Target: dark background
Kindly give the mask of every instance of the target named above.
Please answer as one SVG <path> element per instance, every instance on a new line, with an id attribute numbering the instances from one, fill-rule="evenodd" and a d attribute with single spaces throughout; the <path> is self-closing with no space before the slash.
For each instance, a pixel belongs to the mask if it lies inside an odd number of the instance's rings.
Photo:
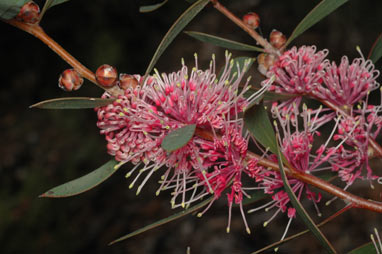
<path id="1" fill-rule="evenodd" d="M 228 213 L 225 199 L 216 203 L 201 219 L 189 216 L 110 247 L 106 245 L 116 238 L 174 213 L 170 208 L 168 192 L 155 197 L 158 179 L 153 177 L 138 197 L 128 187 L 130 181 L 125 180 L 126 167 L 122 169 L 98 187 L 79 196 L 62 199 L 40 199 L 38 195 L 53 187 L 83 175 L 95 169 L 110 159 L 106 152 L 104 137 L 98 134 L 96 113 L 91 110 L 48 110 L 28 109 L 30 105 L 45 99 L 67 96 L 100 96 L 102 91 L 87 81 L 79 91 L 70 94 L 58 89 L 57 82 L 59 74 L 69 66 L 41 42 L 29 35 L 4 23 L 0 23 L 0 53 L 1 59 L 0 90 L 0 175 L 0 253 L 185 253 L 188 245 L 193 253 L 248 253 L 280 239 L 287 221 L 284 215 L 279 216 L 265 229 L 262 225 L 273 213 L 258 212 L 247 217 L 253 232 L 251 236 L 246 234 L 238 209 L 234 209 L 231 234 L 225 234 Z M 105 63 L 113 65 L 122 73 L 143 73 L 162 38 L 171 25 L 189 5 L 186 1 L 170 1 L 162 8 L 152 13 L 141 14 L 138 9 L 140 5 L 155 2 L 112 0 L 104 1 L 76 0 L 57 6 L 47 12 L 42 22 L 43 29 L 81 62 L 92 70 Z M 353 0 L 312 28 L 295 41 L 293 45 L 314 44 L 320 49 L 329 48 L 329 58 L 338 61 L 342 55 L 348 55 L 350 59 L 359 56 L 354 47 L 358 44 L 366 55 L 381 30 L 382 22 L 380 14 L 382 2 Z M 233 12 L 240 17 L 249 11 L 256 11 L 262 19 L 262 33 L 267 36 L 273 27 L 289 35 L 297 24 L 319 1 L 243 0 L 239 1 L 221 1 Z M 323 228 L 323 232 L 339 251 L 343 253 L 367 241 L 375 226 L 382 232 L 381 216 L 372 212 L 354 209 Z M 177 71 L 180 66 L 180 58 L 184 57 L 187 62 L 193 63 L 193 52 L 199 53 L 200 65 L 207 67 L 212 53 L 216 53 L 218 61 L 224 59 L 224 50 L 197 41 L 181 33 L 163 55 L 156 66 L 160 72 Z M 253 44 L 252 39 L 217 11 L 209 5 L 186 29 L 210 33 L 245 43 Z M 321 253 L 321 248 L 315 239 L 309 234 L 280 247 L 279 253 Z M 368 183 L 361 183 L 349 190 L 363 196 L 380 200 L 381 187 L 376 184 L 376 191 L 371 193 Z M 324 219 L 344 205 L 342 201 L 337 201 L 327 208 L 324 204 L 329 199 L 326 195 L 320 205 Z M 288 235 L 298 232 L 305 227 L 295 219 Z M 322 221 L 315 214 L 314 210 L 308 208 L 315 221 Z M 233 56 L 241 56 L 247 53 L 234 51 Z M 254 67 L 252 73 L 257 77 Z"/>

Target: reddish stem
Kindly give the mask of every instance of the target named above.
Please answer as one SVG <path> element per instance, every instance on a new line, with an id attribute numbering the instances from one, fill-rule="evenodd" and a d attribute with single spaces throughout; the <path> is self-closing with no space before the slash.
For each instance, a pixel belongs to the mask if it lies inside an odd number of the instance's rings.
<path id="1" fill-rule="evenodd" d="M 71 55 L 56 42 L 52 38 L 48 36 L 42 28 L 37 24 L 30 24 L 24 23 L 13 19 L 11 20 L 7 20 L 6 22 L 30 34 L 34 36 L 40 40 L 48 46 L 52 50 L 56 53 L 71 66 L 83 77 L 87 79 L 93 83 L 99 86 L 95 78 L 95 74 L 83 65 Z"/>
<path id="2" fill-rule="evenodd" d="M 30 24 L 24 23 L 14 19 L 10 20 L 4 21 L 34 36 L 40 40 L 48 46 L 52 50 L 71 66 L 83 77 L 87 79 L 99 87 L 113 95 L 116 96 L 121 93 L 121 89 L 116 86 L 111 88 L 105 88 L 99 85 L 96 80 L 95 74 L 83 65 L 56 42 L 49 36 L 45 32 L 38 24 Z"/>
<path id="3" fill-rule="evenodd" d="M 253 29 L 246 25 L 242 20 L 237 17 L 231 12 L 223 6 L 216 0 L 211 0 L 211 2 L 215 8 L 227 17 L 246 32 L 262 46 L 263 46 L 266 52 L 271 54 L 280 55 L 280 52 L 273 47 L 268 41 L 261 36 Z"/>
<path id="4" fill-rule="evenodd" d="M 344 200 L 351 204 L 355 208 L 361 208 L 380 213 L 382 213 L 382 203 L 370 200 L 365 199 L 350 193 L 319 178 L 315 176 L 303 172 L 288 168 L 284 168 L 287 175 L 296 179 L 300 180 L 305 183 L 312 185 L 324 191 Z M 280 171 L 278 163 L 262 158 L 258 155 L 248 151 L 248 157 L 257 159 L 259 164 L 266 167 L 276 171 Z"/>

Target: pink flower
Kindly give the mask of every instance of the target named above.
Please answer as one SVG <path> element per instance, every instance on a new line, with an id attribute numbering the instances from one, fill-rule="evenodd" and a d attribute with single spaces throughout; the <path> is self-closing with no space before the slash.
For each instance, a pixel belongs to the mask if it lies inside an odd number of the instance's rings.
<path id="1" fill-rule="evenodd" d="M 230 54 L 226 53 L 226 64 L 219 79 L 215 73 L 215 60 L 213 56 L 209 69 L 203 71 L 198 68 L 196 55 L 196 65 L 190 72 L 183 62 L 180 71 L 169 74 L 155 74 L 143 82 L 143 78 L 137 77 L 141 86 L 128 89 L 111 104 L 97 109 L 98 119 L 98 126 L 106 137 L 108 152 L 123 164 L 130 161 L 136 165 L 126 176 L 138 173 L 130 185 L 132 189 L 142 174 L 146 175 L 139 185 L 137 195 L 151 175 L 164 165 L 168 168 L 162 176 L 161 185 L 156 193 L 168 189 L 173 189 L 171 202 L 173 207 L 184 207 L 216 191 L 218 197 L 228 183 L 227 179 L 231 179 L 232 175 L 222 173 L 222 168 L 227 167 L 220 161 L 228 160 L 227 165 L 244 156 L 247 143 L 241 139 L 241 132 L 235 134 L 231 132 L 231 126 L 241 126 L 242 119 L 238 119 L 238 115 L 250 102 L 244 99 L 243 94 L 249 89 L 248 82 L 244 85 L 242 91 L 238 92 L 239 86 L 248 67 L 247 60 L 242 68 L 237 68 L 239 73 L 232 73 L 233 62 L 230 58 Z M 195 135 L 185 146 L 168 154 L 161 146 L 162 140 L 171 131 L 188 124 L 196 124 L 197 129 L 215 133 L 215 140 L 209 140 Z M 226 136 L 223 147 L 217 140 L 219 135 Z M 224 145 L 234 143 L 235 149 L 229 149 Z M 107 93 L 102 97 L 111 97 Z M 138 170 L 141 164 L 142 169 Z"/>
<path id="2" fill-rule="evenodd" d="M 329 101 L 338 106 L 343 106 L 345 105 L 350 106 L 356 103 L 367 95 L 367 93 L 378 88 L 379 84 L 375 81 L 379 75 L 379 71 L 374 69 L 374 65 L 371 60 L 365 60 L 363 57 L 354 59 L 352 63 L 349 63 L 348 57 L 343 56 L 340 64 L 338 67 L 335 62 L 333 62 L 325 67 L 325 74 L 323 78 L 323 85 L 317 86 L 314 92 L 315 96 L 321 99 Z"/>
<path id="3" fill-rule="evenodd" d="M 366 102 L 361 105 L 359 105 L 357 110 L 352 110 L 349 115 L 341 115 L 341 119 L 339 124 L 337 133 L 333 138 L 343 143 L 331 159 L 330 162 L 334 171 L 337 171 L 342 180 L 346 182 L 347 184 L 346 188 L 352 184 L 357 179 L 363 179 L 374 180 L 378 177 L 374 174 L 372 169 L 369 164 L 369 157 L 373 156 L 373 151 L 369 146 L 369 138 L 376 138 L 380 133 L 382 126 L 382 117 L 378 115 L 382 110 L 381 106 L 368 105 Z M 362 176 L 362 172 L 365 167 L 367 173 L 366 177 Z"/>
<path id="4" fill-rule="evenodd" d="M 287 109 L 283 106 L 279 108 L 275 103 L 272 108 L 272 113 L 278 120 L 280 130 L 283 135 L 279 139 L 280 148 L 282 153 L 291 165 L 297 170 L 306 173 L 310 173 L 326 169 L 321 165 L 329 160 L 331 154 L 325 154 L 327 144 L 323 145 L 313 153 L 312 150 L 314 136 L 320 136 L 318 129 L 329 121 L 333 119 L 333 113 L 329 114 L 322 114 L 322 107 L 316 110 L 308 109 L 305 104 L 301 113 L 297 103 L 289 103 Z M 254 208 L 248 212 L 253 212 L 262 209 L 268 211 L 274 207 L 276 210 L 269 220 L 264 223 L 265 227 L 279 212 L 286 212 L 290 219 L 282 238 L 284 238 L 291 222 L 295 215 L 295 209 L 291 206 L 289 197 L 283 189 L 283 182 L 280 173 L 275 171 L 262 171 L 263 178 L 256 189 L 263 189 L 265 193 L 272 195 L 272 201 L 260 207 Z M 317 210 L 318 214 L 320 215 L 316 204 L 321 200 L 321 194 L 311 191 L 307 184 L 296 179 L 288 177 L 288 181 L 293 191 L 300 200 L 305 193 L 306 198 L 312 201 Z M 277 161 L 276 155 L 271 155 L 270 159 Z"/>
<path id="5" fill-rule="evenodd" d="M 272 76 L 275 76 L 275 80 L 274 84 L 270 86 L 269 90 L 279 93 L 300 94 L 308 94 L 315 90 L 315 87 L 321 84 L 325 74 L 324 69 L 328 62 L 324 60 L 328 53 L 328 50 L 324 50 L 316 52 L 316 46 L 303 46 L 299 48 L 294 47 L 282 54 L 267 74 L 268 79 L 262 82 L 264 86 Z"/>

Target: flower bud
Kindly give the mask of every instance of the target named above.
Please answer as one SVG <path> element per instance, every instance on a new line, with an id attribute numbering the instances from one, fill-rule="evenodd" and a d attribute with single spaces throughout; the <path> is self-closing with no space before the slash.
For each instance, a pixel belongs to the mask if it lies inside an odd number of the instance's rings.
<path id="1" fill-rule="evenodd" d="M 265 76 L 269 69 L 273 66 L 277 59 L 278 58 L 274 55 L 272 54 L 260 53 L 257 58 L 258 66 L 258 71 Z"/>
<path id="2" fill-rule="evenodd" d="M 68 69 L 64 71 L 63 71 L 59 78 L 58 86 L 62 89 L 66 91 L 70 91 L 77 90 L 81 87 L 83 83 L 83 79 L 79 74 L 78 72 L 73 69 Z"/>
<path id="3" fill-rule="evenodd" d="M 276 48 L 279 49 L 286 43 L 286 38 L 284 34 L 279 31 L 275 29 L 271 32 L 269 39 L 270 39 L 270 41 L 271 45 Z"/>
<path id="4" fill-rule="evenodd" d="M 116 84 L 118 77 L 117 69 L 112 66 L 106 64 L 102 65 L 97 69 L 95 74 L 97 82 L 102 86 L 106 88 L 108 88 L 112 87 Z"/>
<path id="5" fill-rule="evenodd" d="M 138 84 L 139 83 L 137 79 L 132 75 L 121 73 L 119 76 L 119 82 L 118 84 L 121 89 L 125 90 L 129 88 L 135 88 Z"/>
<path id="6" fill-rule="evenodd" d="M 255 28 L 259 27 L 260 22 L 260 18 L 259 18 L 258 14 L 254 13 L 255 12 L 251 12 L 245 15 L 244 15 L 242 19 L 245 24 L 253 29 L 257 29 Z"/>
<path id="7" fill-rule="evenodd" d="M 36 24 L 39 20 L 40 9 L 39 7 L 35 2 L 31 1 L 26 3 L 21 7 L 20 11 L 16 17 L 17 20 L 25 23 Z"/>

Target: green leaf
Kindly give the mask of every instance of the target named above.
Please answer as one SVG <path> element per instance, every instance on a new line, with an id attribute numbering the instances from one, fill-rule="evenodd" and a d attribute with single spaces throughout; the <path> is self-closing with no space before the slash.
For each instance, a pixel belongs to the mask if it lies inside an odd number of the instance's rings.
<path id="1" fill-rule="evenodd" d="M 163 5 L 167 3 L 168 0 L 164 0 L 163 2 L 156 4 L 146 6 L 142 6 L 139 8 L 139 12 L 144 13 L 151 12 L 156 10 L 163 6 Z"/>
<path id="2" fill-rule="evenodd" d="M 282 161 L 283 161 L 280 150 L 277 143 L 276 144 L 278 161 L 280 172 L 283 182 L 285 190 L 288 195 L 291 202 L 294 208 L 296 209 L 297 213 L 301 218 L 304 223 L 318 240 L 328 253 L 336 253 L 335 249 L 333 247 L 310 217 L 297 198 L 290 185 L 289 184 L 287 177 L 284 170 Z"/>
<path id="3" fill-rule="evenodd" d="M 374 242 L 371 242 L 367 243 L 350 251 L 348 254 L 377 254 L 377 252 L 373 243 Z"/>
<path id="4" fill-rule="evenodd" d="M 94 108 L 104 106 L 110 104 L 116 99 L 89 98 L 91 97 L 67 97 L 65 98 L 59 98 L 47 100 L 31 105 L 30 108 L 53 109 L 77 109 Z"/>
<path id="5" fill-rule="evenodd" d="M 272 153 L 277 154 L 277 145 L 275 133 L 271 123 L 268 117 L 267 111 L 265 109 L 262 103 L 252 107 L 245 111 L 244 118 L 245 125 L 248 130 L 260 144 L 269 149 Z"/>
<path id="6" fill-rule="evenodd" d="M 43 16 L 48 9 L 56 5 L 61 4 L 70 0 L 46 0 L 42 10 L 40 14 L 40 18 L 41 20 Z"/>
<path id="7" fill-rule="evenodd" d="M 199 0 L 189 7 L 175 22 L 171 27 L 163 38 L 156 51 L 146 71 L 145 76 L 147 76 L 151 71 L 162 54 L 169 45 L 186 25 L 209 3 L 209 0 Z"/>
<path id="8" fill-rule="evenodd" d="M 116 243 L 127 239 L 147 231 L 151 229 L 155 228 L 170 222 L 180 218 L 186 215 L 194 212 L 211 202 L 214 197 L 215 196 L 211 196 L 211 197 L 204 201 L 190 208 L 184 210 L 180 212 L 151 224 L 146 226 L 126 235 L 119 238 L 109 243 L 109 245 L 111 245 Z"/>
<path id="9" fill-rule="evenodd" d="M 59 198 L 68 197 L 80 194 L 89 190 L 95 187 L 110 177 L 119 167 L 117 166 L 118 162 L 113 159 L 108 162 L 99 168 L 81 177 L 66 183 L 53 188 L 42 194 L 38 197 Z"/>
<path id="10" fill-rule="evenodd" d="M 370 51 L 368 58 L 375 64 L 382 56 L 382 34 L 380 34 L 374 43 Z"/>
<path id="11" fill-rule="evenodd" d="M 14 18 L 19 12 L 21 8 L 25 3 L 29 2 L 29 0 L 1 0 L 0 3 L 0 18 L 8 20 Z"/>
<path id="12" fill-rule="evenodd" d="M 196 124 L 190 124 L 192 125 L 187 125 L 170 132 L 167 135 L 163 140 L 160 146 L 168 152 L 171 152 L 180 148 L 186 145 L 193 136 L 196 128 Z"/>
<path id="13" fill-rule="evenodd" d="M 297 37 L 308 29 L 312 26 L 319 22 L 322 19 L 327 16 L 332 12 L 348 1 L 349 0 L 322 0 L 317 6 L 308 13 L 305 17 L 297 26 L 294 30 L 286 43 L 286 46 Z"/>
<path id="14" fill-rule="evenodd" d="M 203 33 L 194 31 L 186 31 L 185 33 L 192 37 L 201 41 L 213 44 L 217 46 L 229 49 L 237 50 L 250 51 L 264 52 L 265 51 L 261 48 L 246 44 L 219 37 L 208 34 Z"/>

